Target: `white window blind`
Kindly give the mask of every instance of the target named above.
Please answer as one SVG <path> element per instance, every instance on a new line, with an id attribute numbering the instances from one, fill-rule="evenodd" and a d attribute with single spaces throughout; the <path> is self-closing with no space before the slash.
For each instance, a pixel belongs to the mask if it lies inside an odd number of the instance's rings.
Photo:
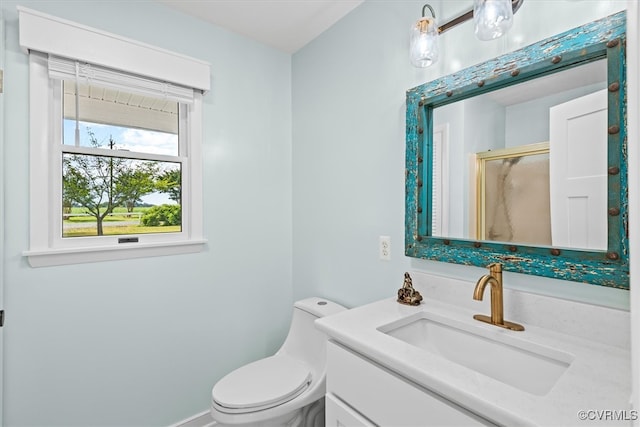
<path id="1" fill-rule="evenodd" d="M 165 99 L 181 103 L 192 104 L 194 97 L 193 89 L 186 87 L 112 69 L 97 65 L 56 56 L 48 55 L 48 70 L 50 79 L 69 80 L 130 92 L 134 92 L 142 95 Z"/>

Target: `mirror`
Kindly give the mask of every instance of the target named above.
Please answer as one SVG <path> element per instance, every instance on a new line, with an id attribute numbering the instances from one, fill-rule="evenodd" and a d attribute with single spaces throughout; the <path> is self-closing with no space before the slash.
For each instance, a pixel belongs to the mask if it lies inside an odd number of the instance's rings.
<path id="1" fill-rule="evenodd" d="M 443 188 L 447 188 L 448 200 L 434 196 L 431 206 L 432 218 L 441 218 L 432 225 L 433 236 L 498 241 L 532 245 L 563 246 L 580 249 L 607 250 L 607 221 L 606 217 L 607 185 L 607 60 L 602 59 L 435 108 L 433 113 L 435 153 L 444 153 L 433 157 L 433 194 L 444 194 Z"/>
<path id="2" fill-rule="evenodd" d="M 503 262 L 505 270 L 628 289 L 629 283 L 627 221 L 625 65 L 625 11 L 611 16 L 412 89 L 407 92 L 407 156 L 405 253 L 409 256 L 484 267 L 491 262 Z"/>

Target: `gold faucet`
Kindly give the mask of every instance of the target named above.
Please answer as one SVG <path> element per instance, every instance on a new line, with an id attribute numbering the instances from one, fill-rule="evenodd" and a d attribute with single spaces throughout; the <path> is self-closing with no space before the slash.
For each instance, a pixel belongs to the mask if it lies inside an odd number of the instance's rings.
<path id="1" fill-rule="evenodd" d="M 490 273 L 481 277 L 478 281 L 474 290 L 473 300 L 482 301 L 485 288 L 487 284 L 491 284 L 491 316 L 477 314 L 473 316 L 474 319 L 504 328 L 516 331 L 523 331 L 524 327 L 522 325 L 510 322 L 504 320 L 503 299 L 502 264 L 498 263 L 493 263 L 488 266 Z"/>

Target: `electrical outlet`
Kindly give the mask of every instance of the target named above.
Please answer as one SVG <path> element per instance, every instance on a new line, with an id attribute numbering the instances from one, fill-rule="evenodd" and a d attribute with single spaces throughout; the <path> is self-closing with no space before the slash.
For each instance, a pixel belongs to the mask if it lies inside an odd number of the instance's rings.
<path id="1" fill-rule="evenodd" d="M 391 258 L 391 254 L 390 237 L 388 236 L 380 236 L 379 239 L 379 258 L 380 260 L 389 261 Z"/>

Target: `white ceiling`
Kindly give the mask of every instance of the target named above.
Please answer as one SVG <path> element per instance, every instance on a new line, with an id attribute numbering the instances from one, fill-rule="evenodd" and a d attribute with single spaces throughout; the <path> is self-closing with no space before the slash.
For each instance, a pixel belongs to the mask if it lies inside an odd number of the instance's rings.
<path id="1" fill-rule="evenodd" d="M 365 0 L 157 0 L 174 9 L 209 22 L 278 49 L 287 53 L 294 53 L 331 26 Z"/>

